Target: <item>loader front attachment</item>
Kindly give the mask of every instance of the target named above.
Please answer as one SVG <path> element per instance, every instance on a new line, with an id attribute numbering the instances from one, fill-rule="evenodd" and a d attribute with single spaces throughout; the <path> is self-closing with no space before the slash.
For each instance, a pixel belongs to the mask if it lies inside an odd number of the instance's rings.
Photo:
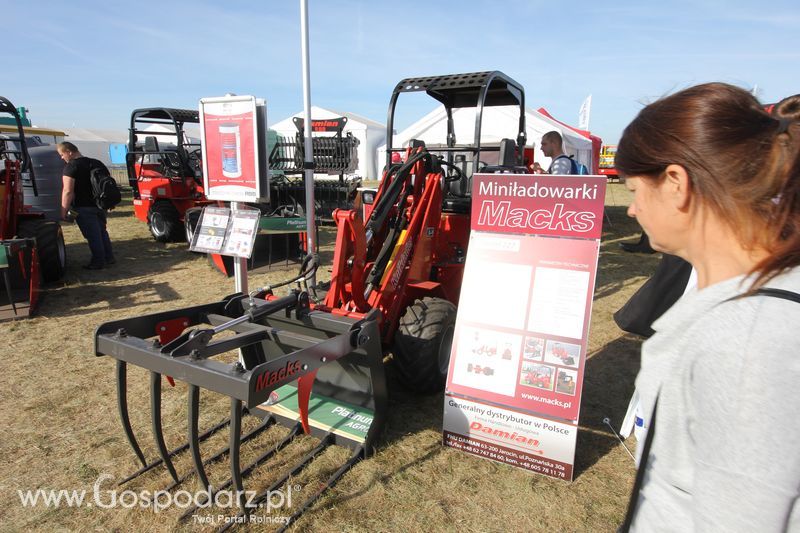
<path id="1" fill-rule="evenodd" d="M 174 467 L 172 457 L 189 449 L 195 473 L 209 496 L 230 486 L 235 490 L 241 516 L 248 517 L 243 478 L 288 445 L 294 437 L 304 432 L 320 440 L 318 446 L 270 487 L 247 504 L 255 505 L 304 468 L 330 444 L 352 449 L 350 458 L 322 487 L 329 487 L 359 460 L 371 453 L 384 426 L 387 406 L 387 395 L 377 311 L 359 318 L 344 317 L 313 309 L 306 292 L 294 290 L 288 296 L 259 298 L 236 294 L 218 302 L 104 323 L 95 332 L 95 355 L 109 355 L 117 360 L 116 374 L 120 417 L 125 435 L 142 468 L 122 483 L 163 463 L 173 481 L 171 488 L 186 480 Z M 149 369 L 152 431 L 159 459 L 148 463 L 131 424 L 127 402 L 127 364 Z M 187 384 L 187 443 L 171 451 L 166 447 L 161 422 L 161 376 Z M 199 395 L 202 388 L 230 398 L 230 417 L 201 434 L 199 427 Z M 275 423 L 290 428 L 283 439 L 245 468 L 240 465 L 240 446 Z M 229 446 L 205 461 L 200 452 L 200 443 L 229 425 Z M 226 454 L 230 456 L 231 478 L 216 485 L 208 476 L 204 466 Z M 246 435 L 241 436 L 243 414 L 258 416 L 264 422 Z M 289 521 L 294 520 L 323 493 L 320 489 L 298 507 Z M 239 352 L 237 362 L 227 363 L 218 356 Z"/>
<path id="2" fill-rule="evenodd" d="M 18 318 L 26 318 L 36 311 L 40 281 L 39 263 L 34 239 L 30 238 L 0 240 L 0 322 Z"/>

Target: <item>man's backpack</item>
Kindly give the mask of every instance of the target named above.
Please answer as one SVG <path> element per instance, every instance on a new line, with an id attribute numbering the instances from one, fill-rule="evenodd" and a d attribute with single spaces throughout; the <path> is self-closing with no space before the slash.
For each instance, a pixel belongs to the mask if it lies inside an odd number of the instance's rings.
<path id="1" fill-rule="evenodd" d="M 117 206 L 121 201 L 121 193 L 115 179 L 109 173 L 103 164 L 93 164 L 90 169 L 90 181 L 92 187 L 93 197 L 98 208 L 105 210 L 110 210 Z"/>
<path id="2" fill-rule="evenodd" d="M 562 158 L 566 158 L 570 161 L 571 167 L 570 174 L 577 175 L 588 175 L 589 173 L 588 168 L 584 164 L 577 162 L 573 159 L 573 156 L 561 155 L 556 159 Z"/>

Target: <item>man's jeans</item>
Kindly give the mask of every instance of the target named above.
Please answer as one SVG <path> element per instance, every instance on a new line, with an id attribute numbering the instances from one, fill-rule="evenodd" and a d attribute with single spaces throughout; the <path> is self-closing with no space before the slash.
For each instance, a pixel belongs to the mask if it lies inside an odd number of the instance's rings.
<path id="1" fill-rule="evenodd" d="M 92 256 L 90 264 L 94 266 L 98 266 L 102 267 L 105 263 L 110 263 L 114 261 L 114 256 L 110 239 L 106 227 L 106 215 L 104 211 L 96 207 L 76 207 L 75 209 L 78 213 L 76 221 L 81 232 L 88 242 Z"/>

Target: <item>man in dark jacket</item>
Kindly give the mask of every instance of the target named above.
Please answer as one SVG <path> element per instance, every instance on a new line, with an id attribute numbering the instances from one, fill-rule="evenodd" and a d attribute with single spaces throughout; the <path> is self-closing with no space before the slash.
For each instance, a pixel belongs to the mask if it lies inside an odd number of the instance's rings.
<path id="1" fill-rule="evenodd" d="M 115 263 L 111 242 L 107 230 L 106 212 L 98 207 L 94 198 L 90 175 L 92 169 L 99 165 L 108 172 L 104 165 L 101 161 L 83 156 L 75 145 L 69 142 L 62 142 L 57 145 L 57 151 L 66 164 L 62 176 L 63 186 L 62 190 L 61 213 L 63 219 L 67 219 L 68 211 L 73 208 L 77 214 L 76 221 L 82 234 L 87 240 L 91 253 L 91 262 L 82 268 L 92 270 L 98 270 Z"/>

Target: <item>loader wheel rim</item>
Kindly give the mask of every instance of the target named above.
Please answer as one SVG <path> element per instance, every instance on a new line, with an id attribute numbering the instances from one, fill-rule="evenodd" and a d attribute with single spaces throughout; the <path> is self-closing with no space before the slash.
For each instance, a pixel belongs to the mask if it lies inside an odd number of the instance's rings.
<path id="1" fill-rule="evenodd" d="M 59 264 L 64 268 L 66 264 L 66 247 L 65 242 L 62 235 L 57 241 L 57 251 Z M 59 231 L 60 235 L 62 233 Z"/>
<path id="2" fill-rule="evenodd" d="M 151 219 L 151 225 L 153 233 L 158 236 L 163 236 L 166 232 L 166 223 L 163 218 L 160 214 L 154 213 Z"/>

